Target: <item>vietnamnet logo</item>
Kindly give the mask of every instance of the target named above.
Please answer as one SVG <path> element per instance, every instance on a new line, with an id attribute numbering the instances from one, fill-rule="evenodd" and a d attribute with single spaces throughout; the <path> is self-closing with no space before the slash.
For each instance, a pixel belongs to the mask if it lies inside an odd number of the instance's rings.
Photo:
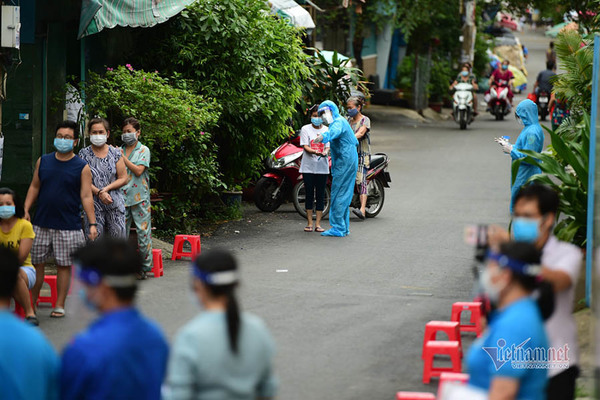
<path id="1" fill-rule="evenodd" d="M 567 344 L 558 348 L 551 347 L 547 348 L 539 347 L 534 348 L 525 346 L 532 338 L 528 339 L 519 344 L 514 344 L 507 346 L 505 339 L 499 339 L 497 343 L 497 347 L 482 347 L 492 360 L 497 371 L 508 362 L 513 369 L 569 369 L 569 348 Z"/>

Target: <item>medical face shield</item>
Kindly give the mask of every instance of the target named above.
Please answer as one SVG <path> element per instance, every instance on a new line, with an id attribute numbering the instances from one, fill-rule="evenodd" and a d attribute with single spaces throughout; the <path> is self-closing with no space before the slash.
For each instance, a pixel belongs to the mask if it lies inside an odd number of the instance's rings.
<path id="1" fill-rule="evenodd" d="M 132 288 L 138 285 L 136 274 L 122 275 L 104 275 L 98 270 L 94 268 L 83 267 L 80 265 L 75 265 L 73 272 L 77 277 L 72 282 L 65 308 L 68 314 L 75 315 L 86 321 L 90 322 L 97 316 L 98 310 L 93 307 L 99 305 L 94 303 L 99 299 L 90 299 L 96 295 L 96 289 L 102 283 L 114 289 L 123 288 Z"/>
<path id="2" fill-rule="evenodd" d="M 487 260 L 495 261 L 501 269 L 507 268 L 516 273 L 527 276 L 535 277 L 539 277 L 541 273 L 541 266 L 536 264 L 531 264 L 510 258 L 507 256 L 500 253 L 489 251 L 487 254 Z"/>
<path id="3" fill-rule="evenodd" d="M 334 120 L 333 115 L 329 107 L 324 107 L 318 111 L 319 116 L 322 118 L 324 124 L 326 125 L 330 125 L 333 121 Z"/>

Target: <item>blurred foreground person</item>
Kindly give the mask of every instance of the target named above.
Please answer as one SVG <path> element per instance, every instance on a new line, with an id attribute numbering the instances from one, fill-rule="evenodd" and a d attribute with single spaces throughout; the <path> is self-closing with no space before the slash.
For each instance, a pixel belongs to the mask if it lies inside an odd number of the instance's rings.
<path id="1" fill-rule="evenodd" d="M 470 386 L 488 392 L 488 399 L 518 399 L 541 400 L 546 398 L 547 373 L 547 355 L 550 353 L 540 307 L 530 294 L 538 287 L 540 268 L 540 253 L 532 244 L 520 242 L 511 242 L 500 245 L 499 252 L 492 251 L 488 253 L 488 262 L 479 279 L 484 293 L 495 309 L 488 317 L 488 329 L 473 343 L 466 359 Z"/>
<path id="2" fill-rule="evenodd" d="M 551 346 L 556 349 L 568 346 L 568 358 L 565 363 L 553 364 L 548 367 L 549 378 L 547 400 L 567 400 L 575 398 L 576 380 L 579 374 L 579 353 L 577 335 L 577 326 L 573 314 L 575 287 L 578 280 L 583 258 L 581 250 L 575 245 L 559 240 L 552 234 L 559 206 L 559 195 L 547 185 L 533 184 L 523 187 L 516 196 L 512 226 L 512 233 L 514 240 L 531 243 L 541 252 L 541 278 L 552 285 L 555 300 L 554 311 L 549 319 L 544 323 Z M 496 240 L 510 240 L 509 233 L 496 228 Z"/>
<path id="3" fill-rule="evenodd" d="M 62 356 L 61 391 L 62 399 L 160 399 L 160 391 L 166 368 L 168 353 L 168 346 L 159 328 L 140 314 L 133 304 L 137 287 L 136 275 L 142 268 L 140 256 L 132 246 L 124 240 L 105 237 L 89 244 L 76 252 L 75 257 L 79 280 L 81 281 L 80 297 L 87 307 L 100 313 L 100 317 L 74 339 L 66 348 Z"/>
<path id="4" fill-rule="evenodd" d="M 171 353 L 165 391 L 165 399 L 232 400 L 252 400 L 273 398 L 276 391 L 276 381 L 272 369 L 272 361 L 274 354 L 273 340 L 263 322 L 256 316 L 239 311 L 235 296 L 235 288 L 239 280 L 236 262 L 229 252 L 215 250 L 201 254 L 192 266 L 193 276 L 192 289 L 203 311 L 194 318 L 178 332 Z"/>
<path id="5" fill-rule="evenodd" d="M 59 359 L 51 345 L 39 330 L 22 321 L 9 311 L 10 300 L 17 283 L 20 265 L 17 256 L 9 250 L 0 245 L 0 399 L 42 400 L 58 398 L 58 385 Z"/>

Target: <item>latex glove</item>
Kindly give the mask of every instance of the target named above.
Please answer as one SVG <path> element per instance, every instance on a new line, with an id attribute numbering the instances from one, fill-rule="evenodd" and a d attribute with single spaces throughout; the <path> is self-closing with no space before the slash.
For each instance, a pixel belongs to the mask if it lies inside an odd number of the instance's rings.
<path id="1" fill-rule="evenodd" d="M 320 134 L 318 134 L 316 138 L 312 141 L 315 143 L 321 143 L 323 140 L 323 136 Z"/>
<path id="2" fill-rule="evenodd" d="M 502 148 L 503 152 L 508 154 L 512 151 L 513 145 L 507 140 L 503 138 L 496 138 L 495 140 Z"/>

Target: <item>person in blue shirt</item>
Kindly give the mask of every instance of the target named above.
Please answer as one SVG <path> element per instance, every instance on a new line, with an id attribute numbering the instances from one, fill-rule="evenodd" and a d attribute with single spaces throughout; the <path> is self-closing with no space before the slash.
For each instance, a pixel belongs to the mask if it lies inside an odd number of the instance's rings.
<path id="1" fill-rule="evenodd" d="M 136 276 L 142 269 L 142 261 L 135 248 L 125 240 L 107 237 L 90 243 L 74 254 L 79 279 L 82 285 L 79 295 L 88 307 L 100 313 L 100 317 L 74 339 L 64 350 L 60 379 L 62 399 L 134 399 L 157 400 L 161 398 L 161 386 L 166 370 L 168 355 L 168 346 L 158 326 L 141 315 L 133 305 L 138 282 Z"/>
<path id="2" fill-rule="evenodd" d="M 320 234 L 324 236 L 332 236 L 341 237 L 349 235 L 349 209 L 353 196 L 358 165 L 358 156 L 357 147 L 359 143 L 348 121 L 340 115 L 338 107 L 330 100 L 320 103 L 318 111 L 324 123 L 328 125 L 328 131 L 318 135 L 314 142 L 330 143 L 332 165 L 331 170 L 332 178 L 329 220 L 331 228 Z"/>
<path id="3" fill-rule="evenodd" d="M 537 105 L 532 101 L 527 99 L 520 102 L 515 111 L 515 115 L 519 123 L 524 127 L 513 146 L 506 138 L 497 138 L 496 142 L 500 144 L 504 152 L 510 155 L 513 161 L 527 156 L 519 150 L 531 150 L 539 153 L 542 151 L 544 142 L 544 133 L 538 121 L 538 110 Z M 511 187 L 511 194 L 510 211 L 512 215 L 515 198 L 519 191 L 531 176 L 541 173 L 541 169 L 534 165 L 523 162 L 519 167 L 516 178 Z"/>
<path id="4" fill-rule="evenodd" d="M 540 262 L 540 253 L 532 244 L 523 242 L 508 242 L 500 245 L 498 252 L 491 251 L 488 255 L 488 263 L 480 276 L 480 285 L 495 310 L 488 315 L 488 326 L 482 337 L 473 342 L 466 359 L 467 369 L 470 376 L 468 384 L 478 389 L 487 391 L 490 399 L 516 399 L 539 400 L 545 399 L 545 390 L 547 383 L 548 365 L 550 351 L 540 307 L 530 295 L 539 286 Z"/>
<path id="5" fill-rule="evenodd" d="M 234 291 L 239 279 L 236 262 L 229 252 L 215 250 L 202 253 L 195 261 L 192 267 L 194 297 L 198 300 L 203 310 L 177 333 L 171 353 L 164 393 L 165 400 L 189 399 L 206 400 L 242 400 L 271 399 L 276 395 L 277 382 L 273 372 L 274 343 L 267 328 L 259 318 L 251 314 L 239 311 Z"/>
<path id="6" fill-rule="evenodd" d="M 9 309 L 11 298 L 17 283 L 20 266 L 17 256 L 7 248 L 0 246 L 0 399 L 40 400 L 51 400 L 58 399 L 59 391 L 58 380 L 60 361 L 56 353 L 48 341 L 39 330 L 17 318 Z"/>

